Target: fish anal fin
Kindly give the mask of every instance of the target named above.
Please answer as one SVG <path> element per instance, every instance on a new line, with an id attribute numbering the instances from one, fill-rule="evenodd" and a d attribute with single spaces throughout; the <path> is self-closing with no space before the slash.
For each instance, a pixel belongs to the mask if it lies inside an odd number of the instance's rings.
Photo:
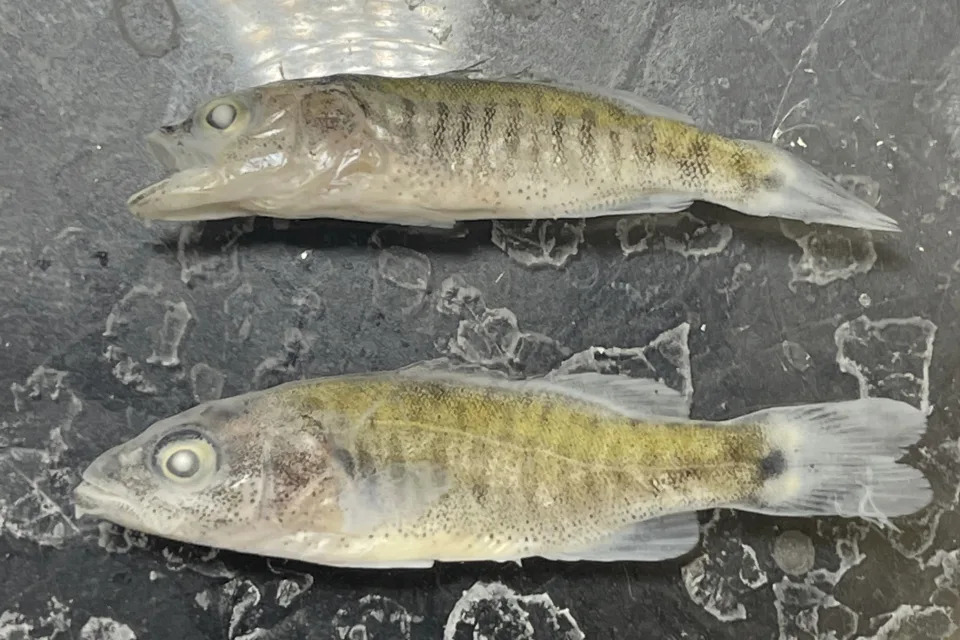
<path id="1" fill-rule="evenodd" d="M 699 523 L 695 512 L 683 512 L 632 523 L 618 530 L 593 545 L 540 554 L 544 558 L 552 560 L 573 561 L 614 562 L 622 561 L 653 562 L 676 558 L 684 555 L 697 546 L 700 536 Z"/>

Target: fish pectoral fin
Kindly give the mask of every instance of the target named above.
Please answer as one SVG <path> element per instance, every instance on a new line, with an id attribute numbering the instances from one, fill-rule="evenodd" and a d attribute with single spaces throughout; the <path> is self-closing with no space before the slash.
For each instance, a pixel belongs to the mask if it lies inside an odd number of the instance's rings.
<path id="1" fill-rule="evenodd" d="M 366 534 L 382 527 L 402 527 L 404 523 L 414 521 L 437 503 L 453 487 L 450 475 L 438 465 L 426 462 L 394 463 L 372 474 L 355 477 L 339 495 L 339 503 L 343 516 L 343 532 L 352 535 Z"/>
<path id="2" fill-rule="evenodd" d="M 676 558 L 689 552 L 698 544 L 700 536 L 698 519 L 694 511 L 663 516 L 630 524 L 592 545 L 558 551 L 539 555 L 549 560 L 574 561 L 613 562 L 621 561 L 652 562 Z"/>
<path id="3" fill-rule="evenodd" d="M 661 417 L 689 419 L 691 398 L 659 381 L 647 378 L 632 377 L 621 374 L 604 374 L 596 372 L 584 372 L 580 373 L 548 373 L 539 384 L 548 384 L 554 386 L 557 391 L 607 405 L 610 409 L 618 413 L 632 417 Z"/>

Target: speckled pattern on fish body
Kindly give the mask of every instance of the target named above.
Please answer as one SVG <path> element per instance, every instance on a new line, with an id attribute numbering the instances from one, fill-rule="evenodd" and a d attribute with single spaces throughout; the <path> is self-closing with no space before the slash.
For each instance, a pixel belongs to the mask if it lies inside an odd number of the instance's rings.
<path id="1" fill-rule="evenodd" d="M 530 218 L 538 211 L 555 210 L 566 215 L 618 207 L 634 199 L 638 193 L 661 190 L 711 194 L 713 198 L 733 201 L 754 194 L 762 180 L 777 180 L 772 161 L 757 150 L 678 121 L 643 115 L 603 98 L 547 85 L 434 77 L 409 80 L 355 75 L 341 80 L 357 100 L 387 152 L 389 175 L 381 186 L 387 199 L 424 202 L 442 194 L 450 201 L 439 206 L 496 210 L 501 217 Z"/>
<path id="2" fill-rule="evenodd" d="M 422 557 L 440 544 L 461 548 L 465 558 L 483 559 L 493 552 L 522 557 L 543 549 L 557 550 L 589 545 L 616 529 L 649 516 L 708 504 L 736 502 L 759 492 L 765 479 L 759 462 L 771 452 L 762 430 L 756 425 L 733 429 L 692 422 L 658 423 L 626 418 L 585 402 L 562 402 L 548 393 L 513 393 L 509 389 L 461 387 L 437 382 L 357 380 L 293 388 L 271 399 L 288 411 L 314 416 L 336 443 L 339 459 L 347 458 L 356 477 L 382 472 L 392 465 L 427 465 L 445 470 L 453 488 L 419 517 L 375 532 L 377 536 L 400 536 Z"/>
<path id="3" fill-rule="evenodd" d="M 571 218 L 675 212 L 701 199 L 756 216 L 778 216 L 810 222 L 895 231 L 898 225 L 793 155 L 763 142 L 732 139 L 697 128 L 688 117 L 628 92 L 557 83 L 467 78 L 459 74 L 408 78 L 354 75 L 282 81 L 214 98 L 181 123 L 162 127 L 147 137 L 154 151 L 177 173 L 133 195 L 127 205 L 140 217 L 173 220 L 199 220 L 255 214 L 287 218 L 324 217 L 447 228 L 459 221 L 477 219 Z"/>
<path id="4" fill-rule="evenodd" d="M 436 561 L 515 560 L 534 555 L 557 560 L 658 560 L 683 555 L 700 540 L 696 511 L 720 506 L 781 515 L 851 515 L 881 520 L 917 510 L 930 501 L 930 486 L 919 471 L 895 462 L 926 426 L 923 414 L 906 403 L 875 399 L 768 409 L 723 422 L 690 421 L 681 395 L 653 381 L 592 373 L 556 375 L 545 380 L 511 381 L 479 373 L 441 372 L 416 369 L 304 381 L 206 403 L 156 423 L 135 438 L 101 455 L 88 468 L 76 493 L 79 514 L 99 515 L 122 525 L 189 542 L 333 565 L 360 567 L 425 567 Z"/>

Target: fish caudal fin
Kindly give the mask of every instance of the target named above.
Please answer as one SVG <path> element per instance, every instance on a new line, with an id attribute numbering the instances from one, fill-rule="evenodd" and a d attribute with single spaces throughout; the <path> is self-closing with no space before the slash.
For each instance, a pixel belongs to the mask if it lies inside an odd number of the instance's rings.
<path id="1" fill-rule="evenodd" d="M 930 503 L 932 496 L 930 484 L 920 471 L 896 461 L 920 438 L 926 427 L 926 419 L 922 412 L 908 404 L 888 399 L 867 398 L 859 400 L 768 409 L 745 416 L 730 422 L 763 425 L 771 451 L 761 463 L 765 484 L 753 500 L 732 507 L 743 510 L 785 516 L 830 516 L 857 517 L 889 524 L 888 518 L 914 513 Z"/>
<path id="2" fill-rule="evenodd" d="M 747 202 L 729 206 L 750 215 L 763 217 L 768 216 L 797 220 L 809 224 L 821 224 L 889 232 L 899 232 L 900 228 L 895 220 L 881 213 L 833 180 L 798 157 L 769 143 L 749 140 L 739 140 L 741 144 L 754 147 L 775 160 L 775 171 L 770 189 L 754 196 Z"/>

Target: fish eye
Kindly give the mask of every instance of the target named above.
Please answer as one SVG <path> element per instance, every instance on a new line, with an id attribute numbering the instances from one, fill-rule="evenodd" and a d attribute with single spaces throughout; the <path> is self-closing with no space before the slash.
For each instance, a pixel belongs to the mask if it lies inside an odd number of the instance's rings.
<path id="1" fill-rule="evenodd" d="M 170 434 L 160 440 L 155 448 L 155 466 L 164 478 L 182 484 L 187 483 L 194 484 L 208 478 L 218 468 L 218 455 L 212 444 L 199 432 L 192 430 L 182 430 Z"/>
<path id="2" fill-rule="evenodd" d="M 206 123 L 212 127 L 219 130 L 226 130 L 236 121 L 238 113 L 236 107 L 229 103 L 220 103 L 209 109 L 205 118 Z"/>

